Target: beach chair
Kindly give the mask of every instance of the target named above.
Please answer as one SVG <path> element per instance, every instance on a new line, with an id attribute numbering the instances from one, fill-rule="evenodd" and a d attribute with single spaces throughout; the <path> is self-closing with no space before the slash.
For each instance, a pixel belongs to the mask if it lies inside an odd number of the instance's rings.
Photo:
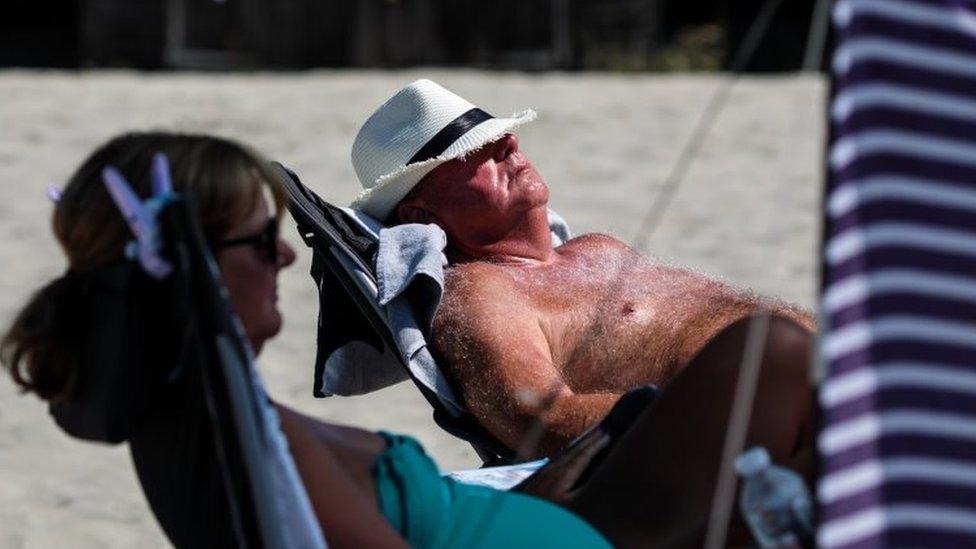
<path id="1" fill-rule="evenodd" d="M 320 305 L 313 393 L 316 397 L 325 397 L 332 393 L 352 395 L 377 389 L 410 378 L 433 408 L 433 420 L 447 432 L 470 443 L 486 465 L 501 465 L 512 463 L 516 456 L 514 451 L 503 444 L 482 427 L 456 396 L 451 385 L 437 367 L 431 380 L 429 363 L 434 359 L 425 348 L 404 349 L 399 343 L 385 307 L 380 304 L 375 267 L 380 223 L 354 210 L 337 207 L 325 201 L 303 184 L 295 173 L 277 164 L 289 195 L 289 207 L 302 238 L 313 252 L 310 274 L 319 292 Z M 635 391 L 618 405 L 600 427 L 615 435 L 658 395 L 655 387 L 649 386 Z M 381 369 L 380 381 L 370 387 L 328 387 L 330 369 L 337 367 Z M 554 215 L 551 225 L 557 239 L 564 240 L 569 236 L 562 219 Z M 428 363 L 420 370 L 415 362 L 419 353 L 425 353 L 424 358 Z M 428 306 L 424 303 L 418 303 L 418 310 Z M 347 350 L 357 349 L 355 357 Z"/>

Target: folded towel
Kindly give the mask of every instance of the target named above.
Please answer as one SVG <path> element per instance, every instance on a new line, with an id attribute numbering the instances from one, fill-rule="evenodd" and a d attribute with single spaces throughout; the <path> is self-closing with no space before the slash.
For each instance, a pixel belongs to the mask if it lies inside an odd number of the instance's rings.
<path id="1" fill-rule="evenodd" d="M 379 233 L 379 247 L 376 260 L 376 271 L 380 305 L 385 306 L 399 296 L 421 275 L 427 275 L 442 291 L 447 260 L 443 252 L 447 244 L 447 237 L 443 230 L 435 224 L 405 224 L 381 229 Z M 433 313 L 440 301 L 441 291 L 419 299 L 424 322 L 432 319 Z"/>
<path id="2" fill-rule="evenodd" d="M 404 359 L 415 379 L 436 394 L 449 411 L 458 411 L 462 409 L 449 384 L 428 350 L 427 343 L 434 314 L 441 301 L 444 285 L 444 267 L 448 264 L 443 252 L 447 244 L 446 235 L 439 226 L 432 224 L 404 224 L 380 230 L 376 266 L 380 305 L 384 307 Z"/>

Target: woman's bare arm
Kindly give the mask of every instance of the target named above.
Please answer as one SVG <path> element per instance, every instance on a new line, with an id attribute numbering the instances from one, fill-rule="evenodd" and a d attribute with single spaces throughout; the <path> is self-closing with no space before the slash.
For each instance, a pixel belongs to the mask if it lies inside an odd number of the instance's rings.
<path id="1" fill-rule="evenodd" d="M 328 544 L 333 547 L 403 548 L 407 544 L 379 512 L 371 486 L 364 486 L 348 472 L 349 464 L 358 469 L 369 470 L 373 463 L 344 464 L 329 445 L 329 438 L 316 430 L 317 420 L 302 415 L 279 405 L 278 410 L 283 430 L 288 441 L 292 455 Z"/>

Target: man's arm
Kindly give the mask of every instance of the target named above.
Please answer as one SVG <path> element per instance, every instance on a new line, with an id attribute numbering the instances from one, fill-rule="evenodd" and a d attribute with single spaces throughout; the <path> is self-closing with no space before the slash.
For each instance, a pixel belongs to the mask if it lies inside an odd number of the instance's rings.
<path id="1" fill-rule="evenodd" d="M 770 314 L 786 318 L 796 323 L 809 332 L 816 332 L 816 321 L 811 313 L 794 304 L 779 300 L 775 300 L 764 305 Z"/>
<path id="2" fill-rule="evenodd" d="M 552 455 L 583 431 L 606 415 L 621 395 L 613 393 L 576 393 L 567 384 L 553 360 L 550 343 L 536 310 L 516 289 L 508 278 L 486 266 L 468 266 L 465 271 L 450 277 L 443 303 L 434 320 L 432 344 L 446 374 L 460 390 L 467 407 L 485 428 L 511 449 L 520 451 L 526 436 L 539 420 L 545 431 L 537 447 L 528 449 L 532 456 Z"/>

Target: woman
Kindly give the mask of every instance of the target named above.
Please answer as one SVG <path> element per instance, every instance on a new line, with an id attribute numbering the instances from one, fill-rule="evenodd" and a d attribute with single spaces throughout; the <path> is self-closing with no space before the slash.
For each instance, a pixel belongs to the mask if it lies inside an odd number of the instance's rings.
<path id="1" fill-rule="evenodd" d="M 539 476 L 534 491 L 549 500 L 463 485 L 442 479 L 415 440 L 327 424 L 278 406 L 281 422 L 299 472 L 328 543 L 337 547 L 356 546 L 538 545 L 602 547 L 609 543 L 625 546 L 671 543 L 688 544 L 699 542 L 717 467 L 704 471 L 701 479 L 680 479 L 686 489 L 671 495 L 667 490 L 667 464 L 656 464 L 654 445 L 663 443 L 660 434 L 676 427 L 658 425 L 653 414 L 644 414 L 578 491 L 566 489 L 605 440 L 597 435 L 563 463 L 569 467 Z M 148 195 L 151 156 L 160 151 L 169 158 L 175 190 L 191 196 L 197 207 L 205 236 L 215 256 L 236 313 L 255 354 L 280 330 L 282 319 L 277 307 L 276 274 L 295 260 L 295 252 L 276 236 L 285 199 L 283 187 L 264 160 L 240 145 L 219 138 L 144 132 L 117 137 L 95 151 L 70 179 L 54 211 L 53 229 L 68 259 L 69 273 L 41 289 L 21 312 L 0 345 L 0 355 L 18 386 L 52 403 L 70 402 L 78 388 L 77 342 L 70 337 L 76 321 L 72 295 L 88 272 L 119 259 L 131 234 L 103 186 L 100 175 L 106 165 L 115 165 L 142 197 Z M 129 443 L 140 481 L 160 524 L 176 546 L 227 546 L 233 540 L 211 432 L 199 378 L 184 372 L 165 386 Z M 740 340 L 716 341 L 702 353 L 739 357 Z M 716 375 L 734 378 L 734 364 Z M 727 404 L 728 394 L 715 394 L 717 402 Z M 683 398 L 679 380 L 675 398 Z M 674 517 L 694 516 L 690 523 Z"/>

